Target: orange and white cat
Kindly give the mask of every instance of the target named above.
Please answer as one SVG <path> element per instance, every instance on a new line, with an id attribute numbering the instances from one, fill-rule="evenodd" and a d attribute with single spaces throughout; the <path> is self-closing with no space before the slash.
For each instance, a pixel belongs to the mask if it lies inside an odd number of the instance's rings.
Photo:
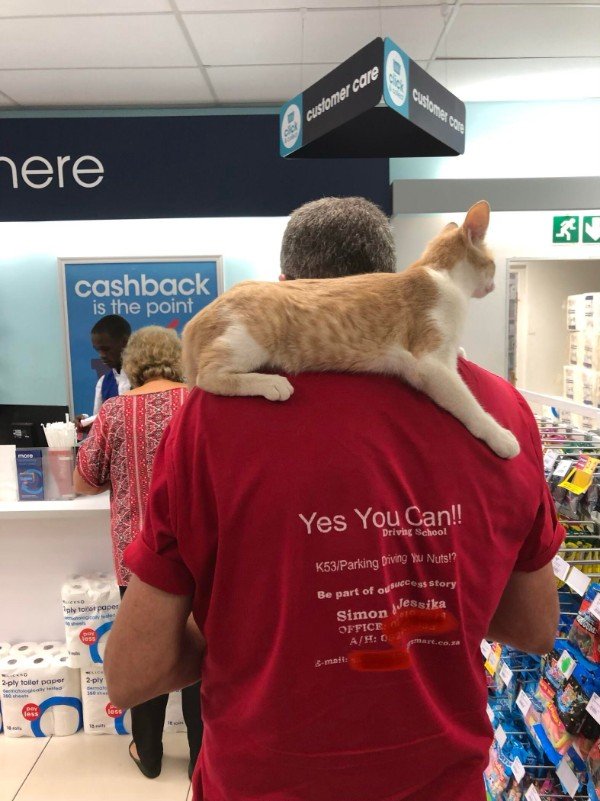
<path id="1" fill-rule="evenodd" d="M 293 394 L 293 386 L 284 376 L 257 372 L 262 369 L 278 369 L 291 374 L 307 371 L 367 372 L 397 375 L 456 417 L 473 435 L 486 442 L 497 455 L 510 459 L 520 452 L 516 438 L 483 409 L 457 373 L 458 347 L 470 297 L 482 298 L 494 289 L 495 263 L 483 243 L 489 222 L 490 209 L 487 201 L 480 201 L 469 210 L 461 227 L 451 222 L 431 241 L 420 259 L 401 274 L 379 273 L 332 279 L 286 281 L 279 283 L 245 281 L 233 287 L 196 315 L 186 326 L 183 335 L 183 353 L 185 373 L 189 384 L 219 395 L 240 396 L 261 396 L 274 401 L 285 401 Z"/>

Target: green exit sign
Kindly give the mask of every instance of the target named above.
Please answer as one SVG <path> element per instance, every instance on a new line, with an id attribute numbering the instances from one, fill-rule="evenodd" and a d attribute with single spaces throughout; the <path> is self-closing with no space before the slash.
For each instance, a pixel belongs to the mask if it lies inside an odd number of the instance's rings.
<path id="1" fill-rule="evenodd" d="M 552 239 L 553 243 L 577 243 L 581 240 L 579 234 L 580 228 L 580 218 L 576 215 L 553 216 L 553 235 Z"/>
<path id="2" fill-rule="evenodd" d="M 582 242 L 587 243 L 600 243 L 600 216 L 583 216 Z"/>

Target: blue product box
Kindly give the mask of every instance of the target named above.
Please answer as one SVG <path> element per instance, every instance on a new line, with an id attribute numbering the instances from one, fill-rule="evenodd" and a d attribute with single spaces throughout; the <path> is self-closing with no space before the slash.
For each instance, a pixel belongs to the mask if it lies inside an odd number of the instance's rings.
<path id="1" fill-rule="evenodd" d="M 44 487 L 42 457 L 42 450 L 33 448 L 35 449 L 17 449 L 16 454 L 17 476 L 18 483 L 19 499 L 23 501 L 36 500 L 34 501 L 44 500 Z"/>

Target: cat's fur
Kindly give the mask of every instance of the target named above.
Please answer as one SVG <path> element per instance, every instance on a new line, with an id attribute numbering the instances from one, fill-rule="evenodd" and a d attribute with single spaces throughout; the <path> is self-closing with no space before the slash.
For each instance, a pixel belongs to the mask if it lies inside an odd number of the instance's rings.
<path id="1" fill-rule="evenodd" d="M 495 265 L 483 242 L 489 221 L 490 206 L 482 200 L 470 209 L 461 228 L 451 223 L 428 245 L 421 259 L 401 273 L 362 275 L 336 279 L 302 280 L 274 283 L 249 281 L 238 284 L 196 315 L 186 326 L 183 336 L 184 369 L 189 384 L 219 395 L 262 396 L 270 400 L 286 401 L 294 389 L 284 376 L 255 372 L 261 369 L 279 369 L 291 374 L 307 371 L 335 371 L 368 372 L 398 375 L 428 396 L 462 422 L 471 433 L 486 442 L 500 457 L 511 458 L 520 453 L 516 438 L 485 412 L 457 373 L 458 347 L 470 297 L 482 297 L 492 290 Z"/>

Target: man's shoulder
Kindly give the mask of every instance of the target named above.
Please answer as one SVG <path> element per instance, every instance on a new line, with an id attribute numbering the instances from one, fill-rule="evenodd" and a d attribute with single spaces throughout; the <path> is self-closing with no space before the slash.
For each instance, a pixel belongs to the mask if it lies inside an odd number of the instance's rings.
<path id="1" fill-rule="evenodd" d="M 459 373 L 465 382 L 476 395 L 483 394 L 499 395 L 503 402 L 513 403 L 519 406 L 526 403 L 522 396 L 511 383 L 504 378 L 487 370 L 473 362 L 468 361 L 466 358 L 460 357 L 458 361 Z"/>

